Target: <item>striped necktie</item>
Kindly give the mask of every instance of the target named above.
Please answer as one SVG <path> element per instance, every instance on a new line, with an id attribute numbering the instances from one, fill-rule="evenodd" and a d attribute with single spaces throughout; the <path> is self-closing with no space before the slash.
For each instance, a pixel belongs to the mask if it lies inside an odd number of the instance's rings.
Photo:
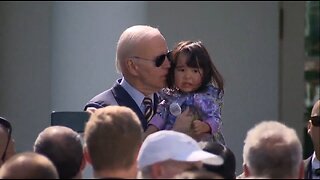
<path id="1" fill-rule="evenodd" d="M 154 113 L 153 108 L 153 106 L 152 99 L 148 97 L 146 97 L 143 99 L 143 103 L 145 108 L 144 115 L 147 121 L 151 121 L 150 120 L 152 117 Z"/>

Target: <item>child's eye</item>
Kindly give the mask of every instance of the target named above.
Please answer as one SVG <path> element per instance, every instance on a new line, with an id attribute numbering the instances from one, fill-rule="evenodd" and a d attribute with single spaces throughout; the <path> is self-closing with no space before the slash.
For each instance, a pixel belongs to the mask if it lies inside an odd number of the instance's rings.
<path id="1" fill-rule="evenodd" d="M 198 73 L 200 71 L 198 69 L 194 69 L 193 71 L 194 73 Z"/>
<path id="2" fill-rule="evenodd" d="M 186 70 L 183 68 L 178 68 L 177 70 L 180 72 L 184 72 Z"/>

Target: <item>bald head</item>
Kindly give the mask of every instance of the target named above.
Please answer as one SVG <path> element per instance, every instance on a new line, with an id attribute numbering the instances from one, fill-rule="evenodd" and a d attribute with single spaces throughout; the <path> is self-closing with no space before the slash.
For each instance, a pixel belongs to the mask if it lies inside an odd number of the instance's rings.
<path id="1" fill-rule="evenodd" d="M 39 135 L 36 141 L 47 140 L 45 139 L 50 139 L 50 141 L 61 142 L 59 141 L 64 141 L 70 137 L 75 137 L 79 135 L 74 131 L 71 129 L 67 127 L 61 126 L 52 126 L 43 130 Z"/>
<path id="2" fill-rule="evenodd" d="M 136 50 L 137 52 L 139 48 L 144 50 L 151 47 L 149 47 L 150 45 L 146 43 L 153 40 L 153 38 L 158 36 L 162 38 L 164 42 L 165 41 L 163 36 L 158 29 L 150 26 L 144 25 L 136 25 L 126 29 L 121 35 L 118 41 L 117 47 L 116 60 L 116 65 L 118 72 L 120 72 L 125 73 L 126 69 L 125 68 L 125 59 L 131 56 L 135 56 Z"/>
<path id="3" fill-rule="evenodd" d="M 26 152 L 24 153 L 18 154 L 14 156 L 6 162 L 3 165 L 0 170 L 0 178 L 5 179 L 56 179 L 58 178 L 58 174 L 55 167 L 49 159 L 42 155 L 31 152 Z"/>
<path id="4" fill-rule="evenodd" d="M 60 178 L 73 178 L 79 173 L 83 156 L 83 153 L 81 139 L 78 133 L 67 127 L 61 126 L 51 126 L 42 131 L 37 138 L 34 144 L 34 152 L 40 153 L 40 154 L 44 155 L 50 159 L 56 167 L 58 171 Z"/>

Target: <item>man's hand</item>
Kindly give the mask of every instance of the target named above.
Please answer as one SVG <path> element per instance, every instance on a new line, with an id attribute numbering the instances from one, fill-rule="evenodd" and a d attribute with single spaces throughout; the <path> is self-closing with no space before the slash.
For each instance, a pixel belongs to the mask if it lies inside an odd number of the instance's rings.
<path id="1" fill-rule="evenodd" d="M 142 136 L 143 142 L 145 140 L 147 136 L 155 132 L 159 131 L 159 129 L 155 126 L 153 125 L 149 125 L 146 131 L 142 133 L 144 134 Z"/>
<path id="2" fill-rule="evenodd" d="M 178 116 L 177 117 L 172 130 L 188 134 L 191 130 L 191 125 L 193 118 L 192 112 L 190 110 L 188 106 L 187 109 L 184 111 Z"/>
<path id="3" fill-rule="evenodd" d="M 193 130 L 196 135 L 199 135 L 203 133 L 207 133 L 210 132 L 210 126 L 206 123 L 200 120 L 194 120 L 192 124 Z"/>

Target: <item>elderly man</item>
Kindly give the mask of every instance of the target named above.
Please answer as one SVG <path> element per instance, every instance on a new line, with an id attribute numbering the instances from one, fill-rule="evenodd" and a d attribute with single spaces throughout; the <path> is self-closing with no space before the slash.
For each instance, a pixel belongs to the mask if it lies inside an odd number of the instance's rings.
<path id="1" fill-rule="evenodd" d="M 294 129 L 290 128 L 279 122 L 275 121 L 263 121 L 248 131 L 243 149 L 243 169 L 245 177 L 254 178 L 269 178 L 284 179 L 282 178 L 296 179 L 297 178 L 302 179 L 304 174 L 303 167 L 302 150 L 302 146 L 300 141 Z"/>
<path id="2" fill-rule="evenodd" d="M 135 25 L 125 30 L 121 35 L 118 41 L 116 56 L 116 65 L 118 70 L 122 75 L 123 77 L 117 81 L 113 87 L 97 95 L 86 104 L 84 110 L 92 112 L 96 109 L 110 105 L 117 105 L 129 107 L 131 109 L 137 114 L 141 122 L 143 129 L 146 130 L 147 126 L 147 122 L 153 115 L 157 108 L 158 100 L 157 91 L 166 86 L 166 76 L 170 67 L 167 44 L 165 39 L 158 29 L 144 25 Z"/>

